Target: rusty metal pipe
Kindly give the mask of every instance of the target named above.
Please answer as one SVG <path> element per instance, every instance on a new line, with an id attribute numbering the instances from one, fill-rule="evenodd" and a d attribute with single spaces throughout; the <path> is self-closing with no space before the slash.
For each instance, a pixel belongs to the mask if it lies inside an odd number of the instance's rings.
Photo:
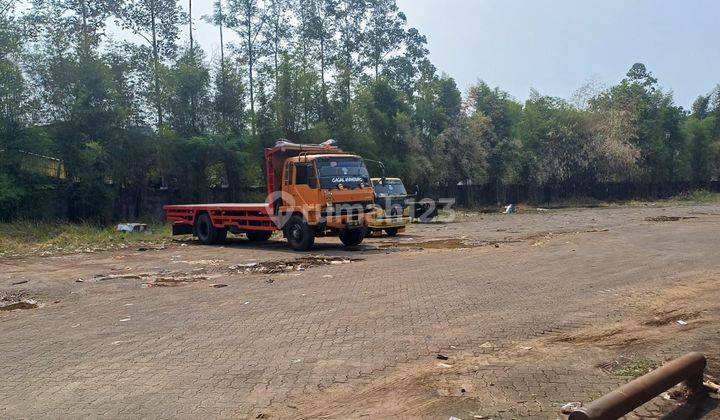
<path id="1" fill-rule="evenodd" d="M 628 383 L 570 414 L 569 420 L 606 420 L 617 419 L 654 398 L 658 395 L 681 382 L 685 381 L 690 389 L 696 389 L 702 386 L 703 374 L 707 362 L 703 354 L 694 352 L 672 361 L 649 373 Z"/>

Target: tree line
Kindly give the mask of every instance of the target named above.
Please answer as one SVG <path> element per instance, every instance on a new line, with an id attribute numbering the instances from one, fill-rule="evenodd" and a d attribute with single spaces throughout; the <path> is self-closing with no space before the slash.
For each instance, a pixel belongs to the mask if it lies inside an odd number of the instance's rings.
<path id="1" fill-rule="evenodd" d="M 583 189 L 606 182 L 662 183 L 679 181 L 702 185 L 720 174 L 720 88 L 699 97 L 689 111 L 678 106 L 643 64 L 634 64 L 619 84 L 598 90 L 588 86 L 569 101 L 532 92 L 524 103 L 481 81 L 462 94 L 452 77 L 439 73 L 429 58 L 427 39 L 408 22 L 394 0 L 216 0 L 210 16 L 193 16 L 191 0 L 158 0 L 28 0 L 22 10 L 14 0 L 0 0 L 0 218 L 7 219 L 20 215 L 38 200 L 38 191 L 62 188 L 78 219 L 93 218 L 120 194 L 136 196 L 139 203 L 150 189 L 165 188 L 176 192 L 177 201 L 204 201 L 210 188 L 225 186 L 234 200 L 245 187 L 264 184 L 262 150 L 280 138 L 314 144 L 334 137 L 343 148 L 386 163 L 389 175 L 402 177 L 407 183 L 428 186 L 484 184 Z M 203 19 L 215 26 L 220 44 L 219 56 L 210 58 L 194 40 L 193 24 Z M 116 36 L 121 30 L 134 36 Z"/>

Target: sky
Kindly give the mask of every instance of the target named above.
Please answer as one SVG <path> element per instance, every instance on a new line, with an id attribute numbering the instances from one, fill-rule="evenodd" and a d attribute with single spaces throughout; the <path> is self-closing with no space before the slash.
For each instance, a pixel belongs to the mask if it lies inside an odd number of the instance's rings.
<path id="1" fill-rule="evenodd" d="M 698 95 L 711 91 L 720 81 L 720 49 L 717 43 L 720 38 L 720 0 L 427 0 L 397 0 L 407 15 L 409 24 L 416 27 L 428 37 L 432 60 L 438 68 L 454 77 L 463 90 L 479 79 L 509 92 L 518 99 L 526 99 L 532 87 L 544 94 L 568 98 L 589 79 L 607 85 L 618 83 L 635 61 L 644 63 L 666 90 L 672 90 L 679 105 L 689 107 Z"/>
<path id="2" fill-rule="evenodd" d="M 416 27 L 427 37 L 432 61 L 440 71 L 454 78 L 463 92 L 479 80 L 507 91 L 518 100 L 526 100 L 532 88 L 543 94 L 570 99 L 577 90 L 590 81 L 597 86 L 610 86 L 620 81 L 634 63 L 642 61 L 655 76 L 664 90 L 673 92 L 677 104 L 689 108 L 698 95 L 709 93 L 720 81 L 720 1 L 716 0 L 397 0 L 399 7 L 407 16 L 409 26 Z M 195 37 L 210 57 L 219 56 L 219 39 L 217 29 L 200 18 L 211 13 L 213 0 L 193 0 Z M 113 38 L 130 37 L 126 32 L 114 31 Z M 233 34 L 227 30 L 226 39 L 233 42 Z M 180 0 L 186 10 L 188 0 Z"/>
<path id="3" fill-rule="evenodd" d="M 526 99 L 532 87 L 542 94 L 570 98 L 576 90 L 589 81 L 608 86 L 618 82 L 635 62 L 643 62 L 658 79 L 665 90 L 672 90 L 678 104 L 688 108 L 698 95 L 710 92 L 720 81 L 720 0 L 397 0 L 400 8 L 406 13 L 409 25 L 417 28 L 427 36 L 432 60 L 438 70 L 454 78 L 463 92 L 480 79 L 509 92 L 520 101 Z M 218 54 L 217 29 L 198 21 L 194 34 L 208 54 Z M 212 0 L 194 0 L 194 16 L 199 17 L 210 12 Z"/>

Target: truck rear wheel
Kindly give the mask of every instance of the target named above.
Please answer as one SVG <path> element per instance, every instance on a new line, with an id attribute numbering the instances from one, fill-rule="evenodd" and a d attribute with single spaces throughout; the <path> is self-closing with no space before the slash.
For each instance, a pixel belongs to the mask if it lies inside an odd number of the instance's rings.
<path id="1" fill-rule="evenodd" d="M 366 235 L 366 229 L 345 229 L 341 231 L 339 235 L 340 239 L 345 246 L 356 246 L 363 242 Z"/>
<path id="2" fill-rule="evenodd" d="M 284 228 L 284 232 L 291 247 L 296 251 L 307 251 L 313 247 L 315 238 L 315 231 L 303 218 L 297 215 L 293 215 L 287 222 Z"/>
<path id="3" fill-rule="evenodd" d="M 245 233 L 248 239 L 252 242 L 262 242 L 266 241 L 270 239 L 272 235 L 272 232 L 268 231 L 250 231 Z"/>
<path id="4" fill-rule="evenodd" d="M 206 245 L 210 245 L 220 243 L 225 241 L 227 237 L 227 229 L 218 229 L 214 227 L 211 218 L 207 213 L 202 213 L 197 219 L 195 225 L 195 234 L 202 243 Z"/>

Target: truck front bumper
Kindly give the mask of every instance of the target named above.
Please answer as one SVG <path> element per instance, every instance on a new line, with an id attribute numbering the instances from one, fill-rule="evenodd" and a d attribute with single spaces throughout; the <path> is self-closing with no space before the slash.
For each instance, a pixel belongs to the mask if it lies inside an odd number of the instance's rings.
<path id="1" fill-rule="evenodd" d="M 403 229 L 410 224 L 410 217 L 379 217 L 373 220 L 369 224 L 369 229 L 381 230 L 390 228 L 394 228 Z"/>

